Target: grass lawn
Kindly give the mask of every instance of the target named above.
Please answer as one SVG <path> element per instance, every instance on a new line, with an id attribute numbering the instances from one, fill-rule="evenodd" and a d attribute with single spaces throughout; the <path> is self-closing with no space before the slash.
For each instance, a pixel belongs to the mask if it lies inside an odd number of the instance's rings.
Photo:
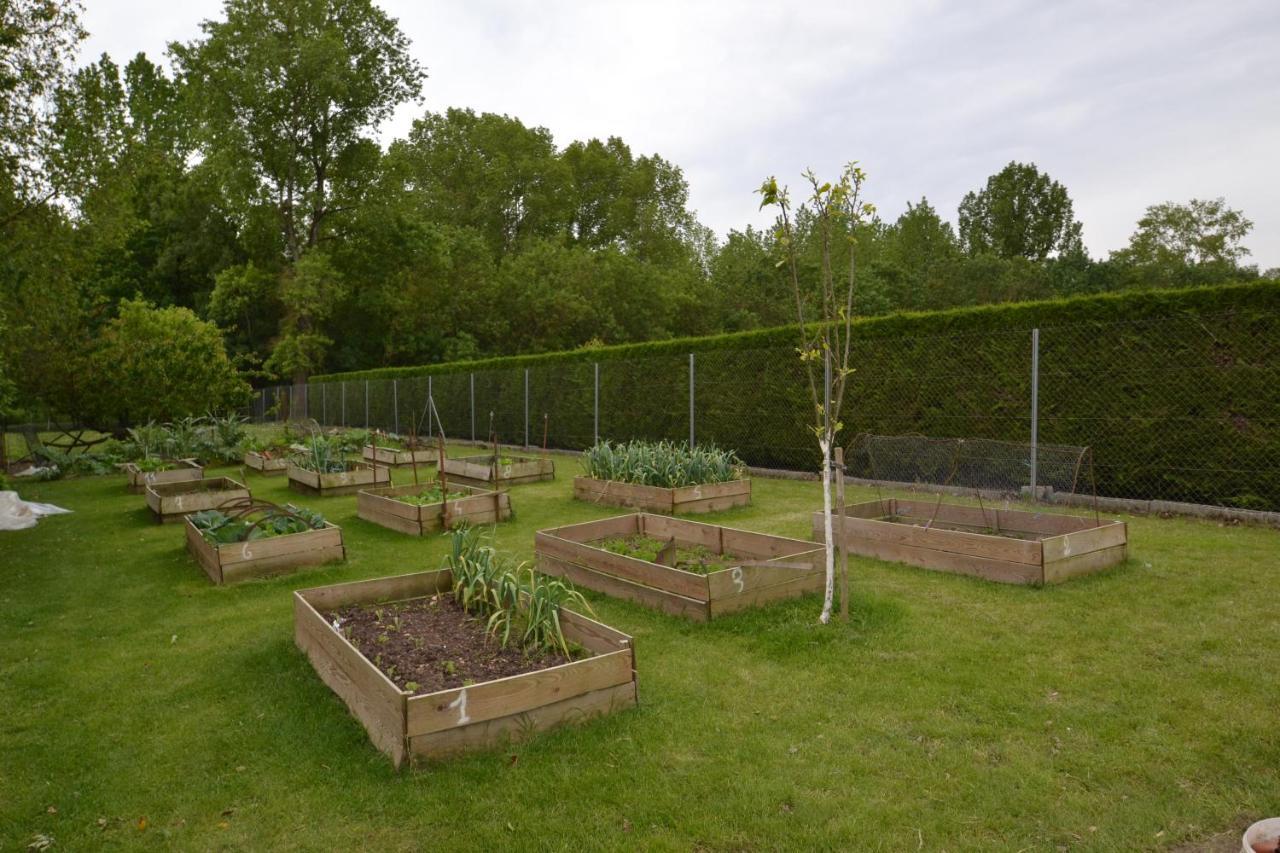
<path id="1" fill-rule="evenodd" d="M 355 497 L 301 499 L 345 528 L 348 562 L 301 574 L 217 589 L 183 549 L 183 529 L 152 524 L 141 496 L 125 494 L 121 475 L 22 485 L 24 496 L 75 510 L 0 540 L 0 849 L 20 849 L 41 833 L 68 851 L 110 846 L 193 849 L 392 849 L 949 850 L 1166 849 L 1212 837 L 1229 845 L 1252 819 L 1280 812 L 1280 532 L 1187 520 L 1130 519 L 1131 560 L 1125 566 L 1052 589 L 1018 588 L 853 558 L 853 621 L 820 627 L 815 596 L 699 625 L 587 592 L 601 620 L 636 636 L 641 707 L 507 748 L 398 774 L 292 644 L 291 589 L 438 567 L 447 541 L 406 537 L 355 518 Z M 531 557 L 534 530 L 622 513 L 571 500 L 575 462 L 558 456 L 560 479 L 512 489 L 516 520 L 498 527 L 499 545 Z M 756 479 L 753 505 L 707 517 L 731 525 L 806 538 L 818 485 Z M 291 501 L 284 479 L 248 476 L 256 496 Z"/>

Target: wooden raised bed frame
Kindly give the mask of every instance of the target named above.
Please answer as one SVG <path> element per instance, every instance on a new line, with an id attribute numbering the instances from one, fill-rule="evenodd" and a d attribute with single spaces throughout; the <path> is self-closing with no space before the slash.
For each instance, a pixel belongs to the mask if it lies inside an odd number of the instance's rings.
<path id="1" fill-rule="evenodd" d="M 364 463 L 354 463 L 348 471 L 322 474 L 305 469 L 290 460 L 287 468 L 288 484 L 291 489 L 302 493 L 321 497 L 352 494 L 369 487 L 381 484 L 391 485 L 390 470 L 382 466 L 375 467 Z"/>
<path id="2" fill-rule="evenodd" d="M 178 460 L 170 460 L 176 467 L 169 470 L 147 472 L 140 470 L 134 461 L 127 463 L 123 466 L 127 476 L 127 492 L 134 494 L 144 494 L 148 485 L 198 480 L 204 477 L 203 467 L 193 459 L 182 459 Z"/>
<path id="3" fill-rule="evenodd" d="M 265 476 L 281 475 L 287 471 L 289 461 L 286 455 L 268 457 L 257 451 L 247 451 L 243 457 L 243 465 Z"/>
<path id="4" fill-rule="evenodd" d="M 179 521 L 192 513 L 219 508 L 231 503 L 250 500 L 251 495 L 247 486 L 226 476 L 187 481 L 148 485 L 145 495 L 147 504 L 157 522 L 164 523 Z"/>
<path id="5" fill-rule="evenodd" d="M 216 585 L 284 573 L 303 566 L 314 566 L 345 559 L 345 551 L 341 529 L 327 521 L 324 528 L 245 542 L 214 544 L 207 541 L 188 518 L 186 528 L 187 549 Z"/>
<path id="6" fill-rule="evenodd" d="M 422 506 L 410 504 L 396 499 L 397 496 L 415 494 L 432 485 L 428 483 L 421 485 L 413 484 L 362 490 L 357 493 L 357 515 L 361 518 L 396 531 L 419 536 L 465 523 L 473 525 L 492 524 L 509 519 L 512 513 L 509 494 L 468 486 L 450 484 L 449 489 L 470 492 L 469 496 Z"/>
<path id="7" fill-rule="evenodd" d="M 574 478 L 574 495 L 576 499 L 602 505 L 628 507 L 655 512 L 669 513 L 704 513 L 751 505 L 751 483 L 748 479 L 671 488 L 603 480 L 584 476 Z"/>
<path id="8" fill-rule="evenodd" d="M 420 448 L 416 450 L 402 450 L 389 447 L 379 446 L 375 448 L 371 445 L 365 445 L 362 450 L 362 459 L 367 462 L 377 462 L 379 466 L 410 467 L 416 463 L 419 467 L 434 467 L 438 461 L 438 450 L 434 448 Z"/>
<path id="9" fill-rule="evenodd" d="M 883 499 L 846 507 L 844 541 L 850 553 L 1006 583 L 1044 585 L 1099 571 L 1124 561 L 1127 556 L 1127 526 L 1124 522 L 1013 510 L 1004 510 L 901 499 Z M 825 542 L 821 512 L 813 515 L 814 539 Z M 839 516 L 834 516 L 833 527 L 839 537 Z"/>
<path id="10" fill-rule="evenodd" d="M 532 457 L 509 454 L 513 460 L 511 464 L 497 466 L 496 478 L 491 455 L 486 455 L 444 459 L 444 471 L 449 482 L 482 487 L 502 487 L 554 479 L 554 461 L 548 458 Z"/>
<path id="11" fill-rule="evenodd" d="M 639 513 L 536 532 L 535 543 L 538 571 L 567 579 L 578 585 L 702 622 L 737 610 L 820 590 L 824 585 L 823 550 L 810 542 L 646 513 Z M 733 567 L 702 575 L 614 553 L 588 543 L 604 538 L 637 534 L 701 545 L 717 553 L 732 553 L 755 565 Z"/>
<path id="12" fill-rule="evenodd" d="M 593 656 L 539 671 L 416 696 L 397 687 L 320 614 L 338 607 L 409 600 L 450 591 L 452 574 L 446 569 L 295 591 L 294 596 L 295 640 L 324 682 L 342 699 L 367 730 L 376 748 L 390 756 L 397 769 L 408 759 L 444 757 L 464 751 L 491 747 L 508 739 L 636 705 L 637 699 L 634 653 L 631 637 L 569 610 L 560 610 L 560 621 L 565 638 L 593 652 Z"/>

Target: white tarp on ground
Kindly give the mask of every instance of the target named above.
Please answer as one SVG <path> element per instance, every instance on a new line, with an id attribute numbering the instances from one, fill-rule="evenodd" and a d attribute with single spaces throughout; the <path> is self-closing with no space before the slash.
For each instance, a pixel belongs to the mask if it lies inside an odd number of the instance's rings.
<path id="1" fill-rule="evenodd" d="M 39 517 L 49 515 L 67 513 L 72 511 L 54 505 L 23 501 L 15 491 L 0 491 L 0 531 L 8 531 L 25 529 L 36 526 Z"/>

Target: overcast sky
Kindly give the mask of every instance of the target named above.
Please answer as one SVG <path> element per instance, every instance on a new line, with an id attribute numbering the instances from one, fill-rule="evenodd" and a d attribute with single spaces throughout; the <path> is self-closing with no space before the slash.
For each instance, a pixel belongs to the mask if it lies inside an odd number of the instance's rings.
<path id="1" fill-rule="evenodd" d="M 1256 223 L 1247 244 L 1260 268 L 1280 267 L 1280 0 L 1045 2 L 870 2 L 810 0 L 800 9 L 776 2 L 484 0 L 383 0 L 382 7 L 399 19 L 428 75 L 423 104 L 404 108 L 382 131 L 383 141 L 404 134 L 417 113 L 454 106 L 504 113 L 550 129 L 561 146 L 575 139 L 619 135 L 638 153 L 656 153 L 683 167 L 699 219 L 720 233 L 767 221 L 752 191 L 770 173 L 795 185 L 807 165 L 825 176 L 858 159 L 870 175 L 868 194 L 888 219 L 924 195 L 953 223 L 960 198 L 1011 160 L 1032 161 L 1067 186 L 1094 257 L 1125 245 L 1146 205 L 1221 196 Z M 219 15 L 222 0 L 87 0 L 85 61 L 105 51 L 122 60 L 141 50 L 159 59 L 169 41 L 196 38 L 201 20 Z"/>

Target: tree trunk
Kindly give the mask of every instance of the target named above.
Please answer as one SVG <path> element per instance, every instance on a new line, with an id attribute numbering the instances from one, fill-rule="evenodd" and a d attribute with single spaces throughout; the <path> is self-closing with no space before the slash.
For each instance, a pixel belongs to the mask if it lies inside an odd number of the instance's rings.
<path id="1" fill-rule="evenodd" d="M 819 441 L 822 454 L 822 474 L 825 547 L 824 552 L 825 574 L 824 602 L 820 618 L 821 624 L 829 624 L 833 606 L 835 563 L 834 558 L 835 539 L 833 535 L 831 465 L 831 452 L 832 442 L 830 438 L 825 437 Z"/>

